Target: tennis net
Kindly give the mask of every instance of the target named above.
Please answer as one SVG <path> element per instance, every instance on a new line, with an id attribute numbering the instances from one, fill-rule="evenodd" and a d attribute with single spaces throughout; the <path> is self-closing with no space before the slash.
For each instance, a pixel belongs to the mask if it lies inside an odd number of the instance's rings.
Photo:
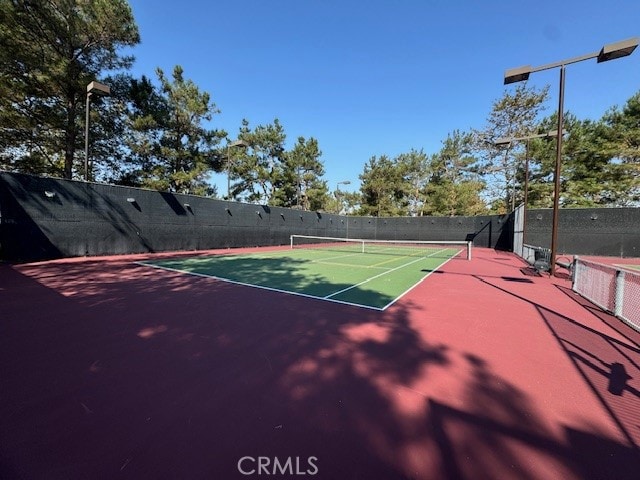
<path id="1" fill-rule="evenodd" d="M 456 258 L 471 259 L 472 241 L 440 241 L 378 240 L 300 235 L 291 235 L 291 249 L 297 249 L 304 248 L 329 250 L 356 253 L 426 257 Z"/>

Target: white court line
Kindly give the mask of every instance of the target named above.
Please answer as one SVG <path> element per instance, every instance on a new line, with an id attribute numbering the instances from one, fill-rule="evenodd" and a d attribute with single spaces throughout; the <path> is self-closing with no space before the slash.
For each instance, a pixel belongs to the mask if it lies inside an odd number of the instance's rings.
<path id="1" fill-rule="evenodd" d="M 425 257 L 421 257 L 415 260 L 376 275 L 365 280 L 359 283 L 346 288 L 331 294 L 323 298 L 328 299 L 334 296 L 338 295 L 354 288 L 356 288 L 370 281 L 392 272 L 423 260 L 424 259 L 445 251 L 447 249 L 443 249 L 439 251 Z"/>
<path id="2" fill-rule="evenodd" d="M 417 282 L 412 286 L 406 290 L 406 291 L 399 295 L 397 297 L 382 308 L 383 312 L 385 310 L 395 303 L 415 288 L 420 284 L 435 271 L 439 270 L 441 267 L 453 259 L 460 251 L 456 255 L 449 258 L 435 268 L 430 271 Z"/>
<path id="3" fill-rule="evenodd" d="M 204 274 L 157 265 L 140 261 L 132 263 L 139 265 L 183 274 L 212 279 L 232 284 L 286 294 L 345 305 L 377 311 L 384 311 L 405 295 L 419 284 L 432 273 L 454 257 L 448 259 L 426 275 L 420 280 L 406 291 L 382 308 L 368 305 L 333 299 L 332 297 L 361 285 L 386 274 L 417 262 L 425 258 L 433 256 L 448 249 L 443 249 L 425 257 L 421 257 L 413 261 L 382 273 L 357 284 L 327 296 L 323 297 L 291 291 L 247 283 L 237 281 L 221 277 Z"/>
<path id="4" fill-rule="evenodd" d="M 253 284 L 241 282 L 221 277 L 193 272 L 157 265 L 150 264 L 142 262 L 133 262 L 134 264 L 183 274 L 212 279 L 232 284 L 259 289 L 280 293 L 318 300 L 327 301 L 334 303 L 346 305 L 378 311 L 384 311 L 381 308 L 368 305 L 338 300 L 307 294 Z"/>

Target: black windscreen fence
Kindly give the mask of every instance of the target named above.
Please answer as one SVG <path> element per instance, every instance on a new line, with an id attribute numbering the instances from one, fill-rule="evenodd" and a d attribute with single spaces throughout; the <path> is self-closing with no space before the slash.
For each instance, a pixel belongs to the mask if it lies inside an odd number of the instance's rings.
<path id="1" fill-rule="evenodd" d="M 465 217 L 399 217 L 387 218 L 347 216 L 225 201 L 202 197 L 141 189 L 0 172 L 0 258 L 7 261 L 28 261 L 66 257 L 262 246 L 287 245 L 291 234 L 336 237 L 387 240 L 473 241 L 475 246 L 509 250 L 513 249 L 513 217 L 509 215 Z M 562 211 L 560 242 L 565 249 L 579 248 L 581 254 L 590 249 L 599 254 L 638 253 L 640 238 L 640 219 L 638 209 L 599 209 L 586 212 Z M 545 243 L 550 234 L 550 212 L 531 210 L 528 215 L 529 230 L 524 241 Z"/>
<path id="2" fill-rule="evenodd" d="M 582 208 L 580 209 L 560 209 L 558 217 L 558 254 L 607 256 L 618 257 L 640 257 L 640 208 Z M 526 215 L 526 228 L 524 234 L 524 244 L 538 247 L 551 248 L 553 210 L 549 209 L 529 209 Z"/>

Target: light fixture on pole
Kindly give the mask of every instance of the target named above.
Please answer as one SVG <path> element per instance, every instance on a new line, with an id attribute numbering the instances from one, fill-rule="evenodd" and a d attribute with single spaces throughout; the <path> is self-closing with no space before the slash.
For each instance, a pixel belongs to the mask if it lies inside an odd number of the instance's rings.
<path id="1" fill-rule="evenodd" d="M 504 76 L 504 85 L 527 80 L 532 73 L 550 69 L 560 67 L 559 99 L 558 114 L 556 158 L 554 176 L 554 199 L 553 210 L 550 269 L 551 276 L 555 276 L 556 265 L 559 206 L 560 184 L 562 144 L 564 96 L 565 72 L 565 66 L 571 64 L 595 58 L 599 63 L 627 56 L 631 54 L 639 44 L 639 39 L 635 37 L 630 39 L 606 45 L 600 51 L 536 67 L 525 66 L 507 70 Z"/>
<path id="2" fill-rule="evenodd" d="M 245 141 L 241 140 L 237 140 L 232 142 L 227 145 L 227 169 L 226 167 L 227 173 L 227 200 L 231 200 L 230 190 L 231 188 L 231 180 L 230 178 L 231 174 L 231 162 L 230 151 L 231 147 L 236 147 L 247 148 L 249 145 Z"/>
<path id="3" fill-rule="evenodd" d="M 529 188 L 528 184 L 529 178 L 529 143 L 531 139 L 555 137 L 559 134 L 555 131 L 549 131 L 549 132 L 518 137 L 505 137 L 496 139 L 493 143 L 496 146 L 500 146 L 509 145 L 515 142 L 522 141 L 526 141 L 525 158 L 525 177 L 523 201 L 523 221 L 522 228 L 524 237 L 526 230 L 526 219 L 528 200 L 528 192 Z M 563 135 L 566 134 L 566 131 L 562 131 Z M 513 197 L 515 197 L 514 193 Z"/>
<path id="4" fill-rule="evenodd" d="M 335 194 L 336 196 L 336 201 L 337 199 L 339 203 L 340 201 L 340 193 L 339 186 L 342 185 L 348 185 L 352 183 L 348 180 L 343 181 L 337 182 Z M 337 213 L 339 214 L 341 210 L 341 204 L 338 204 L 337 209 L 338 207 L 338 211 Z"/>
<path id="5" fill-rule="evenodd" d="M 89 134 L 90 112 L 90 98 L 92 94 L 104 96 L 110 95 L 110 87 L 96 81 L 92 81 L 87 85 L 86 94 L 86 104 L 85 108 L 86 112 L 85 125 L 85 171 L 84 173 L 85 181 L 89 181 Z"/>

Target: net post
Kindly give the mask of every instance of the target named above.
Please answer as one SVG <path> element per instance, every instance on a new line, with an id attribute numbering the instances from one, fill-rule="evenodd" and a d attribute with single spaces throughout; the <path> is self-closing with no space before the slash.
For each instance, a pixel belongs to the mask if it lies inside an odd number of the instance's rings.
<path id="1" fill-rule="evenodd" d="M 293 249 L 293 241 L 294 243 L 293 235 L 291 235 L 290 238 L 290 248 Z"/>
<path id="2" fill-rule="evenodd" d="M 580 267 L 579 260 L 579 256 L 575 255 L 573 260 L 572 277 L 572 291 L 578 293 L 577 280 L 579 277 L 578 272 L 579 274 L 578 270 Z"/>
<path id="3" fill-rule="evenodd" d="M 467 244 L 467 260 L 471 260 L 472 256 L 472 241 L 468 241 Z"/>

